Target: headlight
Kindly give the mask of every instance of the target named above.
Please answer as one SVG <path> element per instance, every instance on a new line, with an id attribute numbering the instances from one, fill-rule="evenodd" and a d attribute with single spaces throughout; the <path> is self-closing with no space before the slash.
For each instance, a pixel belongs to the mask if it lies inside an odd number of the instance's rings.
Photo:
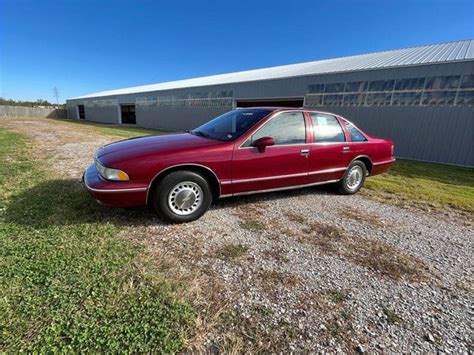
<path id="1" fill-rule="evenodd" d="M 109 168 L 102 166 L 96 159 L 95 164 L 96 168 L 101 176 L 106 179 L 108 180 L 117 181 L 129 181 L 129 176 L 123 171 L 116 169 Z"/>

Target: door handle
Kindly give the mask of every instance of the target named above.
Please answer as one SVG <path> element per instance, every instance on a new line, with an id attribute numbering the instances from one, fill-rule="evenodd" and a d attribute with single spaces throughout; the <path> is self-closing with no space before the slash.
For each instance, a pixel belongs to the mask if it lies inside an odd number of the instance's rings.
<path id="1" fill-rule="evenodd" d="M 343 146 L 343 151 L 346 152 L 350 151 L 350 147 L 349 146 L 345 146 L 344 148 Z"/>
<path id="2" fill-rule="evenodd" d="M 300 152 L 301 155 L 307 157 L 308 157 L 309 153 L 309 149 L 302 149 Z"/>

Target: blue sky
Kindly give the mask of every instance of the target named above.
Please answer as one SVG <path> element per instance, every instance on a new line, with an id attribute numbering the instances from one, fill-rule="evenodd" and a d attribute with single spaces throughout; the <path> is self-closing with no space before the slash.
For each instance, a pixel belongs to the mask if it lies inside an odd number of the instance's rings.
<path id="1" fill-rule="evenodd" d="M 51 89 L 56 86 L 63 101 L 67 98 L 104 90 L 270 66 L 448 41 L 474 38 L 474 0 L 413 0 L 409 1 L 359 0 L 266 1 L 251 0 L 220 1 L 84 0 L 0 0 L 0 97 L 35 100 L 39 98 L 55 101 Z"/>

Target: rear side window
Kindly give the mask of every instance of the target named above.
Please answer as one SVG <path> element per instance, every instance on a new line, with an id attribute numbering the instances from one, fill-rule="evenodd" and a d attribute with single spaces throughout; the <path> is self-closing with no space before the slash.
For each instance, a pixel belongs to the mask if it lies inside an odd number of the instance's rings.
<path id="1" fill-rule="evenodd" d="M 344 121 L 345 125 L 349 132 L 351 136 L 353 142 L 360 142 L 367 141 L 367 140 L 363 134 L 351 123 L 346 121 Z"/>
<path id="2" fill-rule="evenodd" d="M 304 144 L 306 141 L 306 133 L 304 117 L 302 112 L 289 112 L 285 113 L 282 113 L 273 118 L 255 133 L 251 138 L 251 143 L 262 137 L 271 137 L 275 140 L 275 145 L 292 144 Z M 251 144 L 244 144 L 247 146 L 252 145 Z"/>
<path id="3" fill-rule="evenodd" d="M 343 131 L 336 117 L 330 115 L 319 113 L 311 113 L 311 117 L 315 142 L 318 143 L 345 142 L 345 136 Z"/>

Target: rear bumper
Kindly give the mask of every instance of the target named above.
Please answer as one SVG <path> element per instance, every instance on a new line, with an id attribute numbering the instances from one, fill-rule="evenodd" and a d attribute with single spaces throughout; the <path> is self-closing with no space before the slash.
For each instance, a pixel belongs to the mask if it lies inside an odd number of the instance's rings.
<path id="1" fill-rule="evenodd" d="M 128 182 L 115 182 L 107 181 L 101 178 L 94 164 L 91 164 L 83 174 L 83 183 L 89 194 L 101 204 L 112 207 L 127 207 L 145 205 L 146 201 L 148 186 L 143 184 Z"/>
<path id="2" fill-rule="evenodd" d="M 383 173 L 388 171 L 396 160 L 397 159 L 393 158 L 388 160 L 378 162 L 374 162 L 373 165 L 372 171 L 370 175 L 375 175 Z"/>

